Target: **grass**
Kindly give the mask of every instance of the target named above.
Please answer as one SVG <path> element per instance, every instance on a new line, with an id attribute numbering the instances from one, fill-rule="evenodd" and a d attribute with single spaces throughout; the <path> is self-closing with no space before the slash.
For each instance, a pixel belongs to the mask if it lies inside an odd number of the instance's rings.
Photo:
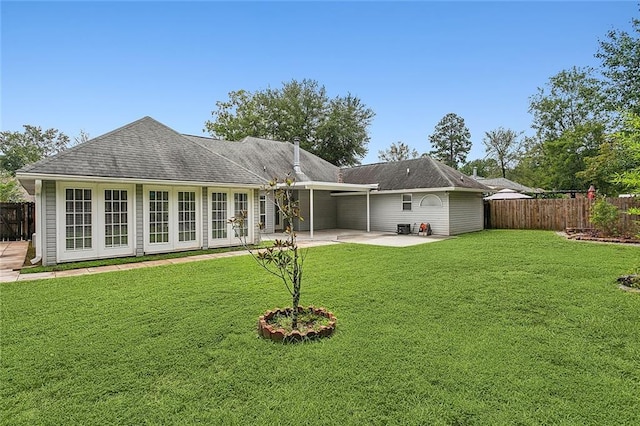
<path id="1" fill-rule="evenodd" d="M 118 265 L 148 261 L 180 258 L 192 256 L 246 250 L 245 248 L 240 246 L 234 247 L 226 247 L 211 249 L 192 250 L 179 252 L 155 254 L 140 256 L 121 257 L 117 258 L 92 260 L 65 263 L 49 266 L 29 266 L 28 261 L 35 256 L 35 250 L 30 242 L 25 262 L 26 267 L 20 270 L 20 274 L 25 274 L 58 271 L 62 271 L 85 268 L 93 268 L 103 266 Z"/>
<path id="2" fill-rule="evenodd" d="M 640 424 L 640 294 L 619 291 L 615 279 L 639 266 L 640 248 L 576 242 L 543 231 L 487 231 L 405 249 L 346 244 L 311 248 L 306 263 L 301 303 L 327 307 L 338 316 L 338 329 L 331 339 L 296 345 L 280 345 L 256 338 L 256 318 L 266 310 L 291 303 L 280 282 L 260 269 L 248 256 L 60 279 L 2 284 L 1 295 L 0 423 L 5 424 L 279 424 L 283 425 L 406 424 L 460 425 L 475 424 L 578 424 L 605 425 Z"/>

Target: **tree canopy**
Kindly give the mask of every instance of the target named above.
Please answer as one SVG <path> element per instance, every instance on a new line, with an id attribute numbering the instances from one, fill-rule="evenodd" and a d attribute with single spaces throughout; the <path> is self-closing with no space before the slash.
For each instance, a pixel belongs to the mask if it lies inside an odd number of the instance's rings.
<path id="1" fill-rule="evenodd" d="M 282 88 L 274 89 L 270 88 L 252 93 L 244 90 L 230 91 L 228 100 L 215 102 L 217 109 L 212 112 L 213 119 L 205 122 L 205 129 L 214 137 L 237 140 L 250 136 L 285 141 L 292 141 L 294 137 L 299 137 L 301 147 L 338 166 L 357 165 L 367 153 L 369 140 L 368 128 L 375 114 L 357 97 L 350 94 L 329 98 L 324 87 L 314 80 L 305 79 L 301 81 L 292 80 L 283 84 Z"/>
<path id="2" fill-rule="evenodd" d="M 517 159 L 520 152 L 520 143 L 518 139 L 520 135 L 511 129 L 500 128 L 486 132 L 483 141 L 485 147 L 485 151 L 487 155 L 498 163 L 500 168 L 502 177 L 506 179 L 506 174 L 507 168 L 511 166 Z"/>
<path id="3" fill-rule="evenodd" d="M 388 162 L 395 161 L 400 161 L 419 157 L 418 151 L 410 147 L 406 144 L 400 141 L 396 143 L 392 143 L 389 149 L 378 151 L 378 156 L 379 160 Z"/>
<path id="4" fill-rule="evenodd" d="M 436 125 L 433 134 L 429 135 L 429 140 L 433 149 L 429 154 L 438 160 L 452 167 L 457 169 L 459 164 L 465 164 L 467 156 L 471 148 L 471 135 L 469 130 L 466 126 L 463 118 L 453 113 L 447 113 Z"/>
<path id="5" fill-rule="evenodd" d="M 607 128 L 611 122 L 611 117 L 604 107 L 604 95 L 601 82 L 593 76 L 594 70 L 590 68 L 580 68 L 574 67 L 569 70 L 564 70 L 550 78 L 545 88 L 539 88 L 538 93 L 530 98 L 530 111 L 533 115 L 533 129 L 537 131 L 535 138 L 529 141 L 527 156 L 528 165 L 535 168 L 536 181 L 533 185 L 556 189 L 586 189 L 590 183 L 577 174 L 586 168 L 586 159 L 597 154 L 599 146 L 604 142 Z"/>
<path id="6" fill-rule="evenodd" d="M 463 173 L 469 176 L 473 176 L 474 168 L 476 169 L 477 176 L 487 178 L 496 178 L 502 175 L 501 174 L 500 167 L 497 162 L 494 158 L 487 158 L 483 159 L 478 159 L 470 161 L 464 164 L 459 170 Z"/>
<path id="7" fill-rule="evenodd" d="M 37 161 L 43 158 L 57 153 L 65 149 L 70 141 L 69 137 L 55 129 L 51 128 L 44 131 L 38 126 L 24 125 L 24 132 L 16 132 L 6 131 L 0 132 L 0 167 L 5 170 L 14 175 L 17 170 L 26 165 Z"/>
<path id="8" fill-rule="evenodd" d="M 637 115 L 640 114 L 640 19 L 632 19 L 631 23 L 635 34 L 617 30 L 612 30 L 608 32 L 605 40 L 600 41 L 600 50 L 594 55 L 602 61 L 602 73 L 606 77 L 605 86 L 607 90 L 609 109 L 623 111 L 628 111 Z"/>

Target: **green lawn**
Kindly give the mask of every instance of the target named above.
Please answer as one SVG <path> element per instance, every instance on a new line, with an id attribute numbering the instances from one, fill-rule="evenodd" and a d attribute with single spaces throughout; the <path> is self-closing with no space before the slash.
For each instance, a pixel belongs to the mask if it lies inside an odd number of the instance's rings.
<path id="1" fill-rule="evenodd" d="M 255 327 L 258 314 L 290 302 L 284 288 L 247 256 L 71 278 L 4 284 L 0 287 L 1 311 L 0 411 L 2 424 L 282 424 L 435 424 L 526 424 L 607 425 L 640 424 L 640 293 L 620 292 L 614 279 L 640 266 L 640 248 L 567 241 L 548 231 L 485 231 L 431 244 L 402 248 L 390 248 L 347 244 L 310 248 L 306 265 L 302 303 L 328 307 L 338 316 L 338 330 L 332 339 L 297 345 L 276 344 L 256 338 Z"/>

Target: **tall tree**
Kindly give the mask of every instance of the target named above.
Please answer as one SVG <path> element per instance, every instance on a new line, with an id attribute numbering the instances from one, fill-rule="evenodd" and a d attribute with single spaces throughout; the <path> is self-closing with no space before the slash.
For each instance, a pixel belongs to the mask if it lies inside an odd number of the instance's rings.
<path id="1" fill-rule="evenodd" d="M 466 162 L 466 158 L 471 148 L 471 137 L 469 129 L 466 126 L 463 118 L 453 113 L 447 113 L 436 125 L 433 134 L 429 136 L 429 141 L 434 149 L 428 153 L 438 160 L 452 167 L 457 169 L 459 164 Z"/>
<path id="2" fill-rule="evenodd" d="M 469 176 L 473 176 L 474 172 L 474 168 L 478 177 L 491 178 L 496 178 L 501 175 L 501 171 L 500 167 L 497 162 L 494 158 L 487 158 L 483 159 L 478 159 L 470 161 L 464 164 L 459 170 L 463 173 Z"/>
<path id="3" fill-rule="evenodd" d="M 69 137 L 53 128 L 44 131 L 38 126 L 24 125 L 24 132 L 16 132 L 6 131 L 0 132 L 0 167 L 14 175 L 17 170 L 26 165 L 37 161 L 43 158 L 57 153 L 65 149 L 69 142 Z"/>
<path id="4" fill-rule="evenodd" d="M 613 110 L 624 111 L 640 114 L 640 19 L 632 19 L 632 26 L 635 34 L 624 31 L 616 30 L 609 31 L 605 40 L 600 41 L 600 50 L 594 55 L 602 61 L 602 73 L 607 79 L 605 83 L 607 91 L 609 108 Z"/>
<path id="5" fill-rule="evenodd" d="M 388 162 L 405 160 L 419 157 L 418 151 L 410 147 L 406 144 L 400 141 L 396 143 L 392 143 L 389 149 L 379 151 L 378 156 L 379 160 Z"/>
<path id="6" fill-rule="evenodd" d="M 502 177 L 506 179 L 506 174 L 507 168 L 513 164 L 518 159 L 520 150 L 519 134 L 512 130 L 500 127 L 497 129 L 486 132 L 483 141 L 486 154 L 491 158 L 495 159 L 500 166 Z"/>
<path id="7" fill-rule="evenodd" d="M 575 174 L 585 169 L 585 159 L 597 154 L 598 148 L 603 141 L 611 118 L 609 114 L 604 108 L 604 94 L 601 83 L 593 74 L 593 68 L 574 68 L 562 71 L 551 78 L 545 88 L 539 88 L 538 93 L 530 98 L 529 112 L 533 114 L 533 127 L 536 131 L 537 146 L 531 143 L 529 157 L 541 170 L 538 176 L 543 178 L 543 182 L 537 182 L 536 186 L 559 189 L 581 189 L 589 184 Z"/>
<path id="8" fill-rule="evenodd" d="M 329 99 L 324 86 L 319 85 L 318 81 L 305 79 L 301 81 L 292 80 L 283 84 L 282 88 L 276 89 L 269 88 L 253 93 L 243 90 L 229 92 L 229 100 L 216 102 L 217 109 L 212 112 L 213 119 L 205 122 L 205 128 L 212 136 L 232 140 L 239 140 L 247 136 L 251 136 L 286 141 L 292 141 L 294 137 L 299 137 L 303 148 L 338 166 L 357 165 L 367 152 L 369 140 L 368 128 L 375 114 L 357 97 L 350 94 Z"/>

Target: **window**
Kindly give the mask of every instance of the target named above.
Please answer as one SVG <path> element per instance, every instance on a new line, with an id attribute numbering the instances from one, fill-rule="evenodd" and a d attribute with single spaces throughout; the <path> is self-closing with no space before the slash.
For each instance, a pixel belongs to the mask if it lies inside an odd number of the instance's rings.
<path id="1" fill-rule="evenodd" d="M 66 250 L 84 250 L 92 248 L 92 189 L 87 189 L 66 188 L 65 194 L 66 232 Z"/>
<path id="2" fill-rule="evenodd" d="M 402 210 L 405 211 L 411 211 L 412 209 L 412 194 L 403 194 L 402 197 Z"/>
<path id="3" fill-rule="evenodd" d="M 247 219 L 248 215 L 248 195 L 245 193 L 234 193 L 234 216 L 238 217 L 242 216 Z M 236 231 L 238 236 L 243 237 L 248 236 L 248 220 L 244 219 L 242 228 L 240 228 Z"/>
<path id="4" fill-rule="evenodd" d="M 260 229 L 265 229 L 266 225 L 266 195 L 262 194 L 259 198 L 259 217 Z"/>
<path id="5" fill-rule="evenodd" d="M 128 246 L 128 190 L 120 190 L 106 189 L 104 193 L 105 243 L 105 247 L 111 248 Z"/>
<path id="6" fill-rule="evenodd" d="M 426 194 L 420 201 L 420 207 L 442 207 L 442 201 L 439 196 L 432 194 Z"/>
<path id="7" fill-rule="evenodd" d="M 191 241 L 196 241 L 196 192 L 186 192 L 180 191 L 178 194 L 178 238 L 180 242 Z"/>
<path id="8" fill-rule="evenodd" d="M 212 238 L 215 239 L 227 238 L 227 193 L 215 193 L 211 193 L 212 215 L 211 222 L 212 234 Z"/>
<path id="9" fill-rule="evenodd" d="M 149 191 L 149 243 L 167 243 L 169 240 L 169 191 Z"/>

